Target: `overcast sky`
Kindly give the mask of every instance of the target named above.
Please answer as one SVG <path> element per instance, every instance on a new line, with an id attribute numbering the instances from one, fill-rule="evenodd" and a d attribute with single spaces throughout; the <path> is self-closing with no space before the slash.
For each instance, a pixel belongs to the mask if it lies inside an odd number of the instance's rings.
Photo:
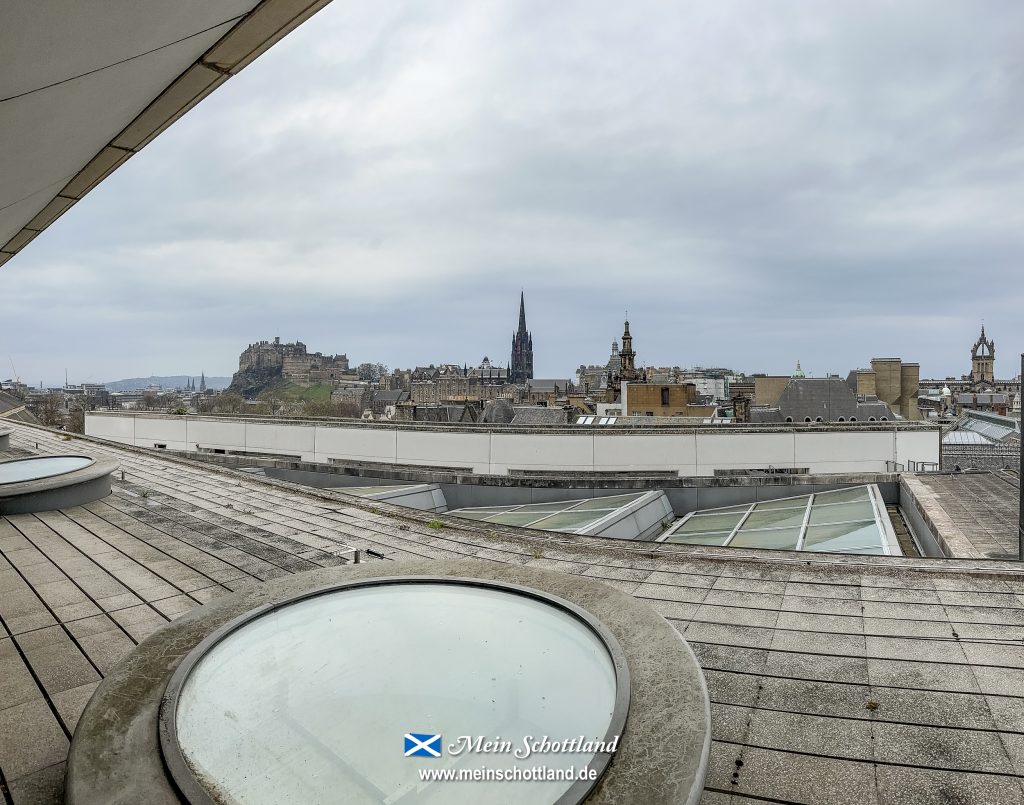
<path id="1" fill-rule="evenodd" d="M 507 361 L 523 288 L 539 377 L 569 376 L 580 363 L 604 363 L 628 307 L 639 364 L 728 366 L 743 371 L 790 372 L 798 358 L 809 373 L 843 372 L 883 355 L 922 363 L 922 377 L 964 374 L 982 318 L 997 347 L 997 375 L 1015 376 L 1024 342 L 1024 4 L 1017 2 L 641 2 L 335 2 L 226 84 L 106 181 L 0 271 L 0 377 L 9 375 L 8 353 L 25 382 L 100 381 L 148 374 L 231 374 L 246 343 L 275 337 L 393 367 L 442 362 Z"/>

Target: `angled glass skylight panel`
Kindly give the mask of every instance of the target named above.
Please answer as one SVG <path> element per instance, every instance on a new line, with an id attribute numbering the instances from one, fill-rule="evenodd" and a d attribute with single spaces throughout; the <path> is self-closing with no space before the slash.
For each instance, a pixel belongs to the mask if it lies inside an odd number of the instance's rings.
<path id="1" fill-rule="evenodd" d="M 534 523 L 532 527 L 550 530 L 561 530 L 569 528 L 578 529 L 597 521 L 614 510 L 593 510 L 579 511 L 573 510 L 556 513 Z"/>
<path id="2" fill-rule="evenodd" d="M 543 517 L 542 513 L 527 511 L 512 511 L 492 515 L 486 518 L 484 522 L 489 522 L 517 526 L 525 526 Z"/>
<path id="3" fill-rule="evenodd" d="M 564 509 L 571 506 L 574 510 L 597 509 L 609 509 L 625 505 L 636 500 L 646 492 L 639 492 L 637 493 L 618 495 L 588 499 L 574 506 L 570 504 L 563 504 Z"/>
<path id="4" fill-rule="evenodd" d="M 815 494 L 815 505 L 820 504 L 824 505 L 837 503 L 859 501 L 868 501 L 870 498 L 867 486 L 849 488 L 819 493 Z"/>
<path id="5" fill-rule="evenodd" d="M 758 502 L 756 505 L 759 512 L 776 509 L 798 508 L 802 509 L 806 508 L 808 495 L 798 497 L 794 497 Z"/>
<path id="6" fill-rule="evenodd" d="M 740 530 L 745 531 L 769 528 L 798 527 L 803 524 L 806 511 L 806 500 L 802 508 L 777 509 L 762 511 L 760 506 L 756 507 L 753 512 L 744 522 Z"/>
<path id="7" fill-rule="evenodd" d="M 717 546 L 722 546 L 729 537 L 731 532 L 720 532 L 708 534 L 688 534 L 672 533 L 666 536 L 664 542 L 687 544 Z"/>
<path id="8" fill-rule="evenodd" d="M 805 551 L 831 551 L 883 553 L 883 537 L 875 521 L 871 520 L 863 522 L 816 526 L 809 526 L 802 546 Z"/>
<path id="9" fill-rule="evenodd" d="M 717 514 L 695 515 L 680 527 L 678 531 L 697 533 L 727 530 L 733 530 L 739 523 L 746 513 L 736 512 L 737 513 Z"/>
<path id="10" fill-rule="evenodd" d="M 730 540 L 729 545 L 733 547 L 739 547 L 784 550 L 795 550 L 799 542 L 801 527 L 789 528 L 747 531 L 741 530 Z"/>
<path id="11" fill-rule="evenodd" d="M 868 520 L 873 520 L 875 516 L 874 508 L 870 501 L 843 503 L 831 505 L 823 505 L 819 502 L 820 498 L 816 498 L 810 514 L 809 524 L 813 525 Z"/>

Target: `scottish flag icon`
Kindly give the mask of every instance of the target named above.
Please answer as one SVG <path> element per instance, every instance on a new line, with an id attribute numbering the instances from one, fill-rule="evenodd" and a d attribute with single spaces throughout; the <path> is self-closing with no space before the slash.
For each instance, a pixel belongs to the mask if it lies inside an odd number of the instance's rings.
<path id="1" fill-rule="evenodd" d="M 422 757 L 437 758 L 441 757 L 442 740 L 440 734 L 429 734 L 407 733 L 404 736 L 404 756 L 409 757 Z"/>

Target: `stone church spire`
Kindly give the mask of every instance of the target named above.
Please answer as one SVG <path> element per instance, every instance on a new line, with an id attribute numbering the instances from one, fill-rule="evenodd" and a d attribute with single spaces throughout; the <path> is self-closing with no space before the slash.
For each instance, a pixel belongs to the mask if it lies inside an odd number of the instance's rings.
<path id="1" fill-rule="evenodd" d="M 510 379 L 512 383 L 524 383 L 528 380 L 533 378 L 533 353 L 532 336 L 527 329 L 526 321 L 524 292 L 521 293 L 518 328 L 512 339 L 512 351 L 510 365 Z"/>

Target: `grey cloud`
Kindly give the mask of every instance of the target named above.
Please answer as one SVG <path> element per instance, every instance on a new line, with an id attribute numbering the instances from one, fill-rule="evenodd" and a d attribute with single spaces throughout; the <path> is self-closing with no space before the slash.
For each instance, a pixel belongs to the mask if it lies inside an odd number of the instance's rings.
<path id="1" fill-rule="evenodd" d="M 883 352 L 921 361 L 924 375 L 961 374 L 981 317 L 1004 351 L 1022 342 L 1018 275 L 1023 244 L 1024 64 L 1018 52 L 1024 9 L 1010 2 L 975 3 L 495 3 L 403 3 L 381 10 L 333 4 L 179 122 L 0 272 L 6 350 L 45 378 L 60 377 L 65 363 L 94 378 L 197 370 L 227 374 L 244 343 L 274 334 L 389 365 L 506 358 L 519 289 L 524 286 L 540 375 L 567 375 L 578 363 L 602 360 L 628 306 L 641 361 L 654 364 L 723 364 L 750 371 L 788 371 L 797 358 L 817 372 L 845 370 Z"/>

